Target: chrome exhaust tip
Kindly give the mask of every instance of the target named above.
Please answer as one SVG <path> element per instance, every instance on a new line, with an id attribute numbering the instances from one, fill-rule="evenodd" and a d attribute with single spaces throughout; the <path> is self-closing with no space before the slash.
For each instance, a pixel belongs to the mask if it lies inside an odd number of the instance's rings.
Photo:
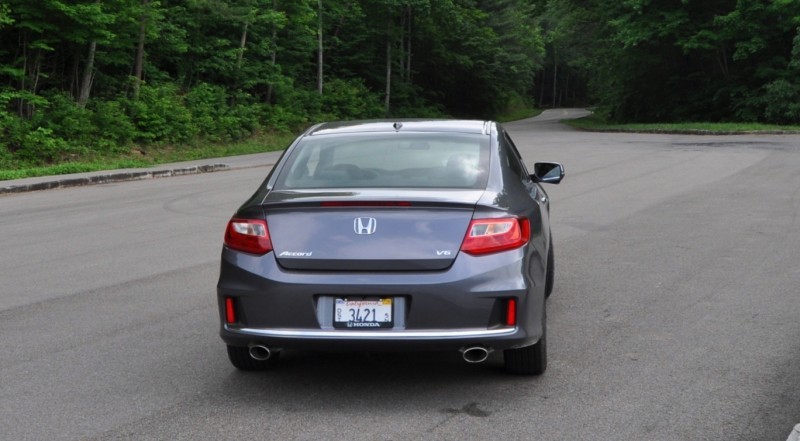
<path id="1" fill-rule="evenodd" d="M 272 355 L 272 351 L 267 347 L 262 345 L 256 344 L 248 344 L 249 350 L 249 355 L 254 359 L 260 361 L 265 361 L 269 359 Z"/>
<path id="2" fill-rule="evenodd" d="M 473 347 L 468 347 L 461 350 L 463 359 L 469 363 L 481 363 L 487 360 L 491 350 L 481 346 L 475 346 Z"/>

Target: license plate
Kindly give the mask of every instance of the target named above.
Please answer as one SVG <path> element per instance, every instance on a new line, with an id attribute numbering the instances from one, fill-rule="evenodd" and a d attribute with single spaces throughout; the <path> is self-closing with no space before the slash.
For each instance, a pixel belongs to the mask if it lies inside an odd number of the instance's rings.
<path id="1" fill-rule="evenodd" d="M 393 302 L 391 298 L 335 298 L 334 317 L 334 328 L 360 329 L 389 328 L 393 327 Z"/>

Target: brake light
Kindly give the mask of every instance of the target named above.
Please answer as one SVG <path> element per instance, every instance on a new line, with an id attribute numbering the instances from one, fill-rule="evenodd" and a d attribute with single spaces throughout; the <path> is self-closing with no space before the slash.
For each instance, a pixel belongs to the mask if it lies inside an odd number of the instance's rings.
<path id="1" fill-rule="evenodd" d="M 262 220 L 246 219 L 238 219 L 234 218 L 229 221 L 226 231 L 224 241 L 225 245 L 232 249 L 254 254 L 264 254 L 272 250 L 272 246 L 266 221 Z"/>
<path id="2" fill-rule="evenodd" d="M 461 247 L 461 251 L 474 255 L 481 255 L 514 249 L 526 244 L 530 237 L 530 225 L 527 218 L 499 218 L 497 219 L 473 219 L 470 224 L 468 230 Z"/>

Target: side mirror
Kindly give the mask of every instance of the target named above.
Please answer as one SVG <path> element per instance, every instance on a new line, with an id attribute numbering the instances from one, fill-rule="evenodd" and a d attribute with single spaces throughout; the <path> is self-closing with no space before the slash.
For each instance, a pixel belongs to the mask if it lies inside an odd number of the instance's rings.
<path id="1" fill-rule="evenodd" d="M 534 173 L 530 178 L 535 182 L 557 184 L 561 182 L 565 175 L 565 171 L 562 164 L 553 162 L 539 162 L 534 164 Z"/>

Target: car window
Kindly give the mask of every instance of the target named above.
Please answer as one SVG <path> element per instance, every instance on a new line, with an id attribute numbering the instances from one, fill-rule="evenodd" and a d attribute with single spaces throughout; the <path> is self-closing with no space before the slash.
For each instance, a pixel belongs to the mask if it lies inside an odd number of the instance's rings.
<path id="1" fill-rule="evenodd" d="M 395 133 L 369 133 L 365 134 L 329 135 L 305 138 L 295 148 L 278 178 L 276 189 L 330 188 L 401 187 L 437 188 L 482 188 L 486 186 L 489 157 L 488 136 L 467 134 Z"/>
<path id="2" fill-rule="evenodd" d="M 504 144 L 507 155 L 505 155 L 507 159 L 509 168 L 521 181 L 525 182 L 530 180 L 530 178 L 522 160 L 513 142 L 507 134 L 503 133 Z"/>

